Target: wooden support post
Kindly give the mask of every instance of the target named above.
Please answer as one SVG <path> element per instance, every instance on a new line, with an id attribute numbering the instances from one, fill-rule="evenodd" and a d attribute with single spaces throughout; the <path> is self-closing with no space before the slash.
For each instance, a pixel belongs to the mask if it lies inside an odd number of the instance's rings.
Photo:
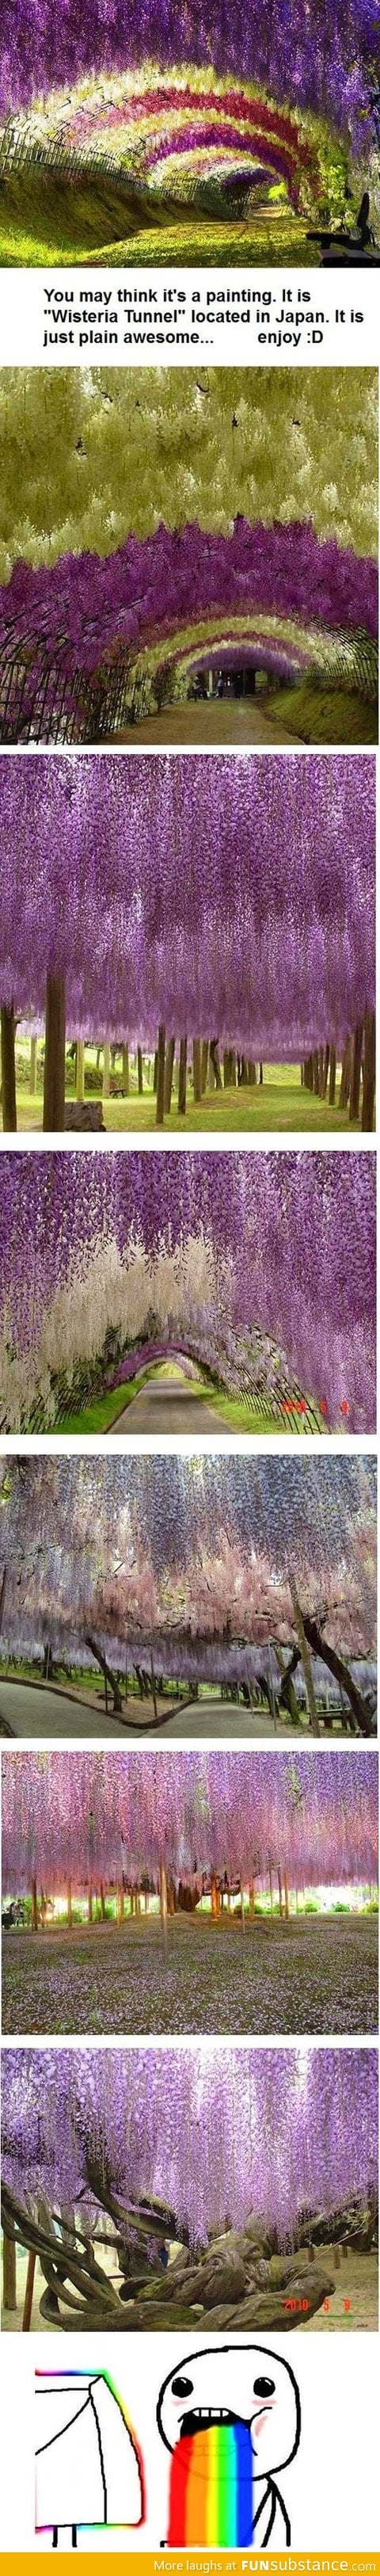
<path id="1" fill-rule="evenodd" d="M 364 1027 L 363 1084 L 362 1119 L 362 1130 L 371 1133 L 374 1127 L 375 1105 L 375 1013 L 368 1011 L 365 1016 Z"/>
<path id="2" fill-rule="evenodd" d="M 270 1905 L 271 1915 L 273 1915 L 273 1883 L 272 1868 L 269 1863 L 268 1873 L 269 1877 L 270 1901 Z"/>
<path id="3" fill-rule="evenodd" d="M 89 1882 L 88 1897 L 88 1918 L 89 1924 L 92 1924 L 93 1918 L 93 1890 L 91 1881 Z"/>
<path id="4" fill-rule="evenodd" d="M 165 1052 L 166 1034 L 164 1024 L 160 1024 L 158 1031 L 157 1064 L 156 1114 L 156 1126 L 163 1126 L 164 1120 L 164 1097 L 165 1075 Z"/>
<path id="5" fill-rule="evenodd" d="M 143 1096 L 143 1064 L 141 1047 L 138 1046 L 137 1051 L 137 1061 L 138 1083 L 138 1095 Z"/>
<path id="6" fill-rule="evenodd" d="M 15 2311 L 17 2307 L 16 2260 L 16 2246 L 15 2239 L 4 2233 L 3 2242 L 3 2303 L 5 2311 Z"/>
<path id="7" fill-rule="evenodd" d="M 202 1096 L 205 1092 L 207 1087 L 208 1073 L 209 1043 L 207 1040 L 202 1042 L 201 1069 L 201 1078 Z"/>
<path id="8" fill-rule="evenodd" d="M 67 1884 L 67 1926 L 70 1931 L 72 1928 L 72 1891 L 71 1880 L 69 1880 Z"/>
<path id="9" fill-rule="evenodd" d="M 64 977 L 48 977 L 46 984 L 45 1017 L 45 1041 L 43 1119 L 43 1128 L 45 1132 L 65 1131 L 65 1057 L 66 1035 L 66 1003 Z"/>
<path id="10" fill-rule="evenodd" d="M 37 1040 L 36 1036 L 32 1036 L 30 1043 L 30 1062 L 29 1085 L 30 1093 L 33 1097 L 36 1091 L 37 1079 Z"/>
<path id="11" fill-rule="evenodd" d="M 289 1894 L 288 1879 L 286 1871 L 284 1871 L 284 1877 L 283 1881 L 284 1891 L 284 1908 L 286 1920 L 289 1920 Z"/>
<path id="12" fill-rule="evenodd" d="M 363 1024 L 361 1023 L 356 1026 L 353 1040 L 351 1070 L 349 1109 L 349 1117 L 350 1123 L 359 1119 L 360 1089 L 363 1036 Z"/>
<path id="13" fill-rule="evenodd" d="M 201 1046 L 200 1040 L 193 1038 L 193 1087 L 194 1103 L 200 1104 L 202 1096 L 202 1069 Z"/>
<path id="14" fill-rule="evenodd" d="M 217 1890 L 216 1877 L 214 1872 L 211 1877 L 210 1887 L 211 1899 L 211 1914 L 213 1919 L 217 1919 L 218 1913 Z"/>
<path id="15" fill-rule="evenodd" d="M 124 1096 L 129 1097 L 129 1048 L 125 1043 L 122 1047 L 122 1086 Z"/>
<path id="16" fill-rule="evenodd" d="M 278 1866 L 277 1875 L 278 1879 L 279 1901 L 279 1914 L 281 1919 L 283 1909 L 282 1900 L 282 1881 L 280 1868 Z"/>
<path id="17" fill-rule="evenodd" d="M 105 1894 L 103 1881 L 100 1882 L 100 1896 L 101 1918 L 103 1923 L 106 1919 Z"/>
<path id="18" fill-rule="evenodd" d="M 170 1116 L 174 1065 L 175 1045 L 175 1039 L 173 1035 L 167 1043 L 165 1063 L 164 1102 L 164 1113 Z"/>
<path id="19" fill-rule="evenodd" d="M 157 1697 L 153 1656 L 153 1652 L 151 1649 L 151 1672 L 152 1694 L 155 1719 L 157 1722 L 158 1714 Z"/>
<path id="20" fill-rule="evenodd" d="M 109 1098 L 110 1088 L 110 1043 L 104 1040 L 103 1049 L 103 1066 L 102 1089 L 102 1094 L 104 1099 Z"/>
<path id="21" fill-rule="evenodd" d="M 33 1932 L 38 1932 L 38 1914 L 37 1891 L 37 1884 L 35 1876 L 32 1881 L 32 1928 Z"/>
<path id="22" fill-rule="evenodd" d="M 76 1097 L 76 1101 L 81 1104 L 84 1101 L 85 1091 L 85 1057 L 84 1042 L 82 1038 L 77 1038 L 76 1043 L 76 1081 L 75 1085 Z"/>
<path id="23" fill-rule="evenodd" d="M 329 1106 L 335 1106 L 336 1079 L 336 1051 L 334 1047 L 331 1047 L 330 1052 L 329 1090 Z"/>
<path id="24" fill-rule="evenodd" d="M 255 1881 L 253 1877 L 249 1884 L 249 1915 L 251 1919 L 255 1916 Z"/>
<path id="25" fill-rule="evenodd" d="M 33 2301 L 34 2284 L 36 2264 L 36 2251 L 29 2250 L 27 2269 L 22 2325 L 22 2332 L 26 2332 L 30 2329 Z"/>
<path id="26" fill-rule="evenodd" d="M 1 1007 L 1 1075 L 2 1117 L 3 1131 L 8 1132 L 17 1132 L 17 1126 L 15 1052 L 15 1023 L 13 1007 Z"/>
<path id="27" fill-rule="evenodd" d="M 186 1111 L 187 1067 L 187 1037 L 180 1039 L 179 1062 L 178 1097 L 178 1114 L 185 1117 Z"/>

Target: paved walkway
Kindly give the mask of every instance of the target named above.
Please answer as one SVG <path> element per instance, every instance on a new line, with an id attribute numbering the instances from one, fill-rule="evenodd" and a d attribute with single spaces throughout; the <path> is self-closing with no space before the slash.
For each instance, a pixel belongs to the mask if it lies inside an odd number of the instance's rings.
<path id="1" fill-rule="evenodd" d="M 109 1739 L 120 1743 L 125 1733 L 129 1741 L 155 1735 L 153 1704 L 149 1699 L 140 1705 L 135 1697 L 123 1705 L 123 1719 L 114 1717 L 94 1698 L 94 1704 L 81 1702 L 58 1690 L 51 1690 L 45 1685 L 40 1688 L 23 1681 L 18 1683 L 0 1680 L 0 1743 L 6 1744 L 6 1734 L 1 1735 L 1 1719 L 5 1721 L 16 1738 L 79 1739 Z M 272 1736 L 275 1731 L 269 1716 L 262 1712 L 252 1713 L 235 1704 L 218 1703 L 204 1699 L 168 1713 L 168 1700 L 159 1702 L 158 1732 L 163 1742 L 170 1737 L 180 1741 L 182 1737 L 228 1739 L 235 1735 L 247 1738 Z M 281 1742 L 291 1735 L 291 1730 L 282 1725 L 275 1739 Z"/>
<path id="2" fill-rule="evenodd" d="M 157 1435 L 177 1432 L 192 1437 L 195 1432 L 217 1436 L 218 1428 L 229 1436 L 234 1438 L 222 1416 L 217 1414 L 208 1403 L 192 1390 L 190 1381 L 166 1378 L 161 1380 L 151 1380 L 138 1394 L 110 1426 L 110 1436 L 122 1436 L 135 1431 Z"/>

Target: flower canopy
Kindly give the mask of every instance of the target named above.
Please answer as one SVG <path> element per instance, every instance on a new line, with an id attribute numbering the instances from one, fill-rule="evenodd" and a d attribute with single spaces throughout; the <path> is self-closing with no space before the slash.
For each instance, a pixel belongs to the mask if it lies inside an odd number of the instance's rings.
<path id="1" fill-rule="evenodd" d="M 345 217 L 345 186 L 351 155 L 370 158 L 375 139 L 375 21 L 367 0 L 316 0 L 312 29 L 303 0 L 290 8 L 281 0 L 267 13 L 253 0 L 248 19 L 241 0 L 229 23 L 219 0 L 206 10 L 203 0 L 144 0 L 144 8 L 118 0 L 91 0 L 85 16 L 71 0 L 63 0 L 58 15 L 50 0 L 31 10 L 25 0 L 14 17 L 13 0 L 4 0 L 0 54 L 0 108 L 5 116 L 4 165 L 12 173 L 27 156 L 69 178 L 81 171 L 110 182 L 123 177 L 125 190 L 124 231 L 131 232 L 131 211 L 126 179 L 148 224 L 151 211 L 153 253 L 160 207 L 167 199 L 174 214 L 180 200 L 183 221 L 199 201 L 206 215 L 228 219 L 248 196 L 251 216 L 257 203 L 280 214 L 284 200 L 293 216 Z"/>
<path id="2" fill-rule="evenodd" d="M 17 1013 L 44 1020 L 47 975 L 65 977 L 67 1024 L 74 1034 L 155 1045 L 160 1022 L 181 1034 L 218 1035 L 219 1043 L 274 1062 L 306 1056 L 328 1038 L 339 1051 L 351 1031 L 375 1005 L 375 762 L 369 757 L 229 758 L 110 756 L 20 757 L 0 762 L 0 999 Z"/>
<path id="3" fill-rule="evenodd" d="M 239 2048 L 229 2045 L 164 2046 L 58 2051 L 4 2048 L 2 2070 L 2 2154 L 4 2178 L 21 2199 L 44 2196 L 52 2208 L 72 2206 L 96 2216 L 96 2169 L 123 2204 L 152 2193 L 174 2211 L 178 2226 L 189 2231 L 192 2244 L 205 2243 L 209 2229 L 225 2221 L 240 2228 L 250 2213 L 278 2230 L 280 2244 L 290 2239 L 303 2211 L 328 2213 L 377 2184 L 378 2053 L 369 2049 Z"/>
<path id="4" fill-rule="evenodd" d="M 201 1670 L 208 1655 L 210 1671 L 228 1675 L 234 1648 L 249 1647 L 263 1663 L 267 1646 L 292 1647 L 297 1637 L 291 1582 L 304 1612 L 314 1613 L 328 1642 L 346 1655 L 373 1658 L 376 1638 L 376 1466 L 373 1458 L 215 1455 L 129 1457 L 119 1452 L 91 1457 L 31 1457 L 1 1462 L 0 1566 L 5 1573 L 1 1638 L 6 1651 L 35 1653 L 47 1637 L 55 1649 L 84 1656 L 88 1634 L 123 1642 L 123 1656 L 149 1664 L 151 1649 L 167 1668 Z"/>
<path id="5" fill-rule="evenodd" d="M 159 1328 L 166 1344 L 207 1356 L 216 1375 L 243 1391 L 260 1382 L 283 1392 L 290 1369 L 323 1412 L 328 1427 L 375 1430 L 375 1165 L 372 1153 L 175 1152 L 150 1155 L 143 1152 L 2 1154 L 0 1182 L 1 1306 L 0 1310 L 2 1428 L 11 1431 L 54 1421 L 60 1406 L 60 1374 L 66 1373 L 66 1409 L 76 1370 L 82 1368 L 85 1393 L 96 1364 L 145 1343 L 146 1356 Z"/>
<path id="6" fill-rule="evenodd" d="M 270 1868 L 281 1864 L 292 1886 L 376 1882 L 378 1861 L 377 1758 L 375 1751 L 303 1751 L 296 1756 L 262 1751 L 138 1752 L 69 1750 L 9 1753 L 3 1767 L 2 1808 L 2 1882 L 4 1894 L 30 1890 L 34 1880 L 51 1895 L 63 1891 L 68 1883 L 79 1889 L 150 1876 L 156 1881 L 162 1864 L 179 1879 L 199 1880 L 211 1870 L 265 1883 Z"/>
<path id="7" fill-rule="evenodd" d="M 5 370 L 0 379 L 0 426 L 3 440 L 4 532 L 0 555 L 0 724 L 2 741 L 96 739 L 120 730 L 129 713 L 175 689 L 182 693 L 204 661 L 253 662 L 283 679 L 308 674 L 375 700 L 377 685 L 377 379 L 370 369 L 346 370 L 206 370 L 110 370 Z M 326 477 L 326 418 L 332 479 Z"/>

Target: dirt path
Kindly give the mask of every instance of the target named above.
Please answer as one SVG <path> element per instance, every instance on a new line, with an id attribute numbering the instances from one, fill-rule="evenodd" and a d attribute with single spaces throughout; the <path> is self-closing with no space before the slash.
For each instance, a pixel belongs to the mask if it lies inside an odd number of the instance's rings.
<path id="1" fill-rule="evenodd" d="M 270 745 L 287 744 L 300 744 L 300 737 L 292 733 L 281 719 L 272 715 L 268 701 L 268 713 L 264 714 L 263 702 L 250 698 L 236 700 L 232 698 L 192 701 L 169 707 L 156 716 L 126 727 L 110 737 L 111 746 L 118 744 L 133 744 L 137 750 L 141 744 L 162 744 L 167 748 L 174 744 L 214 745 L 249 744 Z M 276 697 L 276 704 L 279 710 L 280 701 Z"/>

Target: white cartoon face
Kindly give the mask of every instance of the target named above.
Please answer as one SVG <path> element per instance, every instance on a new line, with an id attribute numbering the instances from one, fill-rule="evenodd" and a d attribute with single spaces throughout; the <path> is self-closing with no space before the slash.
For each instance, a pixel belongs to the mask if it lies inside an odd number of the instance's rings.
<path id="1" fill-rule="evenodd" d="M 183 2436 L 193 2434 L 208 2424 L 242 2422 L 249 2426 L 254 2453 L 256 2482 L 286 2465 L 298 2447 L 300 2424 L 300 2410 L 297 2384 L 290 2366 L 271 2351 L 258 2345 L 248 2343 L 243 2346 L 212 2347 L 188 2354 L 178 2362 L 161 2389 L 157 2412 L 159 2429 L 166 2445 L 171 2452 Z"/>

